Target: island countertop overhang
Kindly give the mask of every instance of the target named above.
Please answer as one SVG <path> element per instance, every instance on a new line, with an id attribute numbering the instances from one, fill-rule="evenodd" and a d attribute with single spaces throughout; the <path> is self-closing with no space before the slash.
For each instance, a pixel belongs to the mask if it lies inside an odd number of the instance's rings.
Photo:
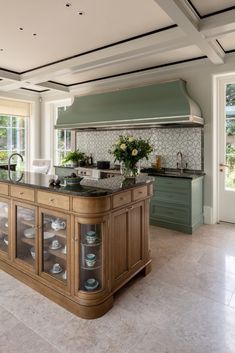
<path id="1" fill-rule="evenodd" d="M 18 172 L 1 170 L 0 173 L 0 183 L 4 183 L 16 185 L 20 186 L 25 187 L 35 188 L 50 192 L 54 192 L 64 194 L 82 197 L 98 197 L 111 195 L 119 192 L 138 187 L 140 187 L 146 184 L 151 184 L 154 180 L 154 178 L 145 174 L 141 174 L 133 180 L 126 180 L 121 176 L 116 176 L 111 178 L 96 180 L 83 179 L 79 185 L 71 186 L 66 186 L 62 185 L 59 187 L 49 185 L 49 179 L 56 177 L 53 175 L 48 175 L 30 172 Z"/>

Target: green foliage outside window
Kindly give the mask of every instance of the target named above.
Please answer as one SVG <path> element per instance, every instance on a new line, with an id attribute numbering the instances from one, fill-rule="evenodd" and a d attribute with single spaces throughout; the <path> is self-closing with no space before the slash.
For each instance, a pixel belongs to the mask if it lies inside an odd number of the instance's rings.
<path id="1" fill-rule="evenodd" d="M 6 163 L 9 157 L 13 152 L 17 152 L 23 155 L 25 161 L 26 127 L 26 118 L 22 117 L 9 116 L 5 115 L 0 115 L 0 163 Z M 17 162 L 17 158 L 13 158 L 13 162 Z"/>

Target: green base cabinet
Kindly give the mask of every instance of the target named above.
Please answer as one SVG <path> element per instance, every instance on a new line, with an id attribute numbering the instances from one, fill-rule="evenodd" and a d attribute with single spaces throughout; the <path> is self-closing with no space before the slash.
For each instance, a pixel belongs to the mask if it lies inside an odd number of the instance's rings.
<path id="1" fill-rule="evenodd" d="M 150 212 L 150 224 L 181 231 L 191 234 L 199 225 L 203 224 L 203 176 L 200 176 L 194 179 L 188 179 L 168 177 L 155 177 L 154 188 L 154 193 L 151 201 Z"/>

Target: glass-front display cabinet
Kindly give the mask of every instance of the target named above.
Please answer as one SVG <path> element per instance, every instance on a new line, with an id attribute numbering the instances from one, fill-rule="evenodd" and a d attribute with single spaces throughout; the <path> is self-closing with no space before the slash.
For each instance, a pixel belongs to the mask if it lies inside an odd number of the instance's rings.
<path id="1" fill-rule="evenodd" d="M 9 217 L 10 213 L 9 209 L 10 209 L 8 201 L 3 199 L 0 199 L 0 256 L 7 257 L 8 259 L 9 251 L 9 232 L 10 222 Z"/>
<path id="2" fill-rule="evenodd" d="M 34 206 L 19 204 L 17 203 L 14 205 L 15 209 L 15 219 L 14 223 L 13 234 L 15 234 L 14 243 L 14 251 L 15 249 L 14 259 L 22 265 L 31 271 L 37 272 L 37 228 L 36 209 Z"/>
<path id="3" fill-rule="evenodd" d="M 70 272 L 68 260 L 71 259 L 67 256 L 70 251 L 70 244 L 69 240 L 70 228 L 69 216 L 48 210 L 40 210 L 40 219 L 41 235 L 39 243 L 39 251 L 40 255 L 39 262 L 40 273 L 42 277 L 46 277 L 50 282 L 54 282 L 56 285 L 61 287 L 65 289 L 69 286 L 69 274 Z"/>
<path id="4" fill-rule="evenodd" d="M 104 264 L 103 252 L 104 240 L 104 223 L 100 222 L 100 223 L 91 224 L 77 223 L 77 228 L 76 249 L 75 258 L 78 263 L 76 265 L 76 279 L 75 284 L 77 292 L 82 291 L 88 293 L 93 293 L 102 290 L 104 287 L 104 280 L 103 276 Z"/>

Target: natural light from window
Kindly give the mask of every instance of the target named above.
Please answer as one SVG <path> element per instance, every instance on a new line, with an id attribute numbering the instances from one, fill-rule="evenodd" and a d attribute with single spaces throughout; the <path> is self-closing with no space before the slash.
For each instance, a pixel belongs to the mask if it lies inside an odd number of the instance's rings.
<path id="1" fill-rule="evenodd" d="M 21 154 L 24 159 L 24 163 L 20 162 L 17 156 L 14 156 L 11 161 L 13 163 L 17 163 L 18 170 L 26 166 L 26 156 L 27 134 L 27 124 L 28 122 L 26 117 L 21 117 L 6 115 L 0 115 L 0 163 L 7 163 L 9 157 L 12 153 L 16 152 Z"/>

